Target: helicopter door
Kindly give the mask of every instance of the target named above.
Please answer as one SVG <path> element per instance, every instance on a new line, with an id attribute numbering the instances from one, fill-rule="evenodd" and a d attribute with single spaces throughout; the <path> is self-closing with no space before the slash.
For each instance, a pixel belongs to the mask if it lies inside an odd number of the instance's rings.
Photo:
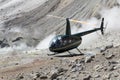
<path id="1" fill-rule="evenodd" d="M 80 38 L 72 36 L 73 37 L 69 36 L 66 36 L 68 37 L 64 37 L 62 41 L 63 41 L 62 45 L 65 46 L 70 44 L 74 44 L 72 43 L 76 42 L 80 40 Z"/>
<path id="2" fill-rule="evenodd" d="M 68 45 L 72 43 L 72 39 L 69 37 L 64 37 L 62 40 L 62 46 L 64 46 Z"/>

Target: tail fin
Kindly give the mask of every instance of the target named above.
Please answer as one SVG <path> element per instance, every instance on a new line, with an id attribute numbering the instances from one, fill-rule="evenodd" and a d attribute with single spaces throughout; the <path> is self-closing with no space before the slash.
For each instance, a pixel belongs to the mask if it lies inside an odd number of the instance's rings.
<path id="1" fill-rule="evenodd" d="M 71 31 L 69 18 L 66 18 L 66 35 L 71 35 Z"/>
<path id="2" fill-rule="evenodd" d="M 103 36 L 104 34 L 104 18 L 102 18 L 101 27 L 100 25 L 101 33 Z"/>

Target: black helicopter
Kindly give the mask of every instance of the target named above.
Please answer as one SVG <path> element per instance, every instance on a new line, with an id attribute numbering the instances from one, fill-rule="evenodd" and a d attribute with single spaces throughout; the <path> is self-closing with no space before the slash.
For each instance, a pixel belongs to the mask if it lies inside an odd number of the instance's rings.
<path id="1" fill-rule="evenodd" d="M 91 30 L 86 31 L 74 34 L 71 34 L 71 31 L 69 18 L 66 18 L 66 24 L 67 22 L 66 27 L 66 34 L 64 35 L 59 35 L 53 38 L 50 44 L 49 50 L 52 52 L 56 52 L 53 54 L 61 53 L 66 51 L 70 53 L 69 50 L 74 49 L 76 48 L 82 55 L 82 53 L 77 47 L 81 44 L 82 40 L 82 36 L 89 34 L 96 31 L 101 30 L 101 34 L 104 35 L 104 30 L 103 32 L 104 28 L 103 25 L 104 27 L 104 18 L 102 18 L 101 24 L 100 28 L 96 28 Z"/>

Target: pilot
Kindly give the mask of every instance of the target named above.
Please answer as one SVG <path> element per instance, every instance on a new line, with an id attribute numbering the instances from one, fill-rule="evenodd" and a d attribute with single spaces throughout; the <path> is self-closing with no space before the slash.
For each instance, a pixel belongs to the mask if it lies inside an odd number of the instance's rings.
<path id="1" fill-rule="evenodd" d="M 59 39 L 58 41 L 57 39 L 56 43 L 56 47 L 60 47 L 61 44 Z"/>

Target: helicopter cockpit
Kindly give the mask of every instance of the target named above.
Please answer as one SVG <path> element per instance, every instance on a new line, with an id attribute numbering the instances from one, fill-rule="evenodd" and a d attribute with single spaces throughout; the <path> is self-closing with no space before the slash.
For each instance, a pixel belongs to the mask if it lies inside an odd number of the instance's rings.
<path id="1" fill-rule="evenodd" d="M 50 44 L 50 48 L 58 48 L 63 47 L 67 45 L 72 44 L 74 42 L 76 42 L 80 40 L 82 38 L 76 37 L 72 37 L 60 35 L 58 36 L 57 36 L 54 38 L 52 40 Z"/>
<path id="2" fill-rule="evenodd" d="M 62 40 L 62 36 L 58 35 L 60 36 L 56 36 L 55 39 L 54 37 L 50 43 L 50 47 L 52 48 L 56 48 L 61 46 L 62 45 L 62 41 L 60 40 Z"/>

